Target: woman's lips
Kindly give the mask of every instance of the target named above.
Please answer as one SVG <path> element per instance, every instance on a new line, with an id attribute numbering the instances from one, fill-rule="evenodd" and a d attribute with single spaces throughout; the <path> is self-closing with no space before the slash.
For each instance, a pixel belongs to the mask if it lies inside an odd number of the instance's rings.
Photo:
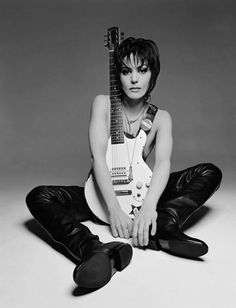
<path id="1" fill-rule="evenodd" d="M 137 92 L 141 89 L 137 87 L 136 88 L 132 87 L 134 88 L 130 88 L 130 91 L 135 92 Z"/>

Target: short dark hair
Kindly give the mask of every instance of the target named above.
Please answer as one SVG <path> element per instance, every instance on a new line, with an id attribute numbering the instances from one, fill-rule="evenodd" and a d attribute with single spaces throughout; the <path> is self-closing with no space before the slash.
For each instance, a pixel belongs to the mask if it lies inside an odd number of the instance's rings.
<path id="1" fill-rule="evenodd" d="M 141 60 L 142 66 L 145 60 L 146 62 L 147 60 L 149 68 L 151 72 L 151 77 L 149 87 L 147 93 L 148 96 L 155 86 L 157 78 L 159 74 L 160 70 L 160 60 L 158 48 L 156 44 L 152 40 L 140 38 L 128 37 L 119 44 L 115 50 L 114 59 L 118 75 L 120 76 L 121 70 L 123 64 L 124 58 L 130 59 L 130 55 L 132 54 L 136 57 Z"/>

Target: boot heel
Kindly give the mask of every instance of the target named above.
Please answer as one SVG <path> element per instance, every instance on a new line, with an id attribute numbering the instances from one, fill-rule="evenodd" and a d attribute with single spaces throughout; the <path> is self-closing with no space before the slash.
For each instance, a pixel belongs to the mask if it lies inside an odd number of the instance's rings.
<path id="1" fill-rule="evenodd" d="M 116 247 L 114 251 L 114 262 L 115 260 L 114 267 L 115 267 L 117 271 L 122 271 L 130 262 L 132 258 L 133 253 L 132 248 L 129 244 L 123 244 L 122 242 L 122 244 Z"/>

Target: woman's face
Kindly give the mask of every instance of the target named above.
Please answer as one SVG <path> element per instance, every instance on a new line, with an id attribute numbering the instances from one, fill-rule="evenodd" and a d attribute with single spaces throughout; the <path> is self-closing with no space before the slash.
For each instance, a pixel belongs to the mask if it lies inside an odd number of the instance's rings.
<path id="1" fill-rule="evenodd" d="M 146 93 L 149 87 L 150 80 L 151 76 L 151 72 L 146 61 L 142 64 L 142 62 L 136 57 L 132 54 L 131 53 L 130 58 L 131 59 L 124 58 L 123 64 L 121 69 L 120 78 L 122 88 L 126 96 L 132 99 L 136 100 L 142 98 Z"/>

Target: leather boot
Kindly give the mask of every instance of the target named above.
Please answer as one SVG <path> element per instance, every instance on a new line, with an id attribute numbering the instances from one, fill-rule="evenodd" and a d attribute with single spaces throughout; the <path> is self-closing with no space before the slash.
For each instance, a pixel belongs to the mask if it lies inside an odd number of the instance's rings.
<path id="1" fill-rule="evenodd" d="M 157 233 L 155 237 L 150 238 L 152 245 L 154 240 L 157 250 L 163 250 L 179 256 L 190 258 L 196 258 L 208 253 L 208 248 L 207 244 L 200 240 L 186 235 L 180 230 L 184 224 L 204 203 L 219 187 L 222 177 L 222 173 L 217 167 L 212 164 L 200 164 L 182 171 L 171 174 L 167 187 L 160 201 L 158 218 L 157 223 Z"/>
<path id="2" fill-rule="evenodd" d="M 132 247 L 128 244 L 120 242 L 110 242 L 105 244 L 97 241 L 89 241 L 85 247 L 83 251 L 83 260 L 81 264 L 77 265 L 74 271 L 73 276 L 75 283 L 80 287 L 88 289 L 95 289 L 100 288 L 107 284 L 111 278 L 114 270 L 121 271 L 130 263 L 132 256 Z"/>
<path id="3" fill-rule="evenodd" d="M 50 234 L 54 241 L 64 246 L 67 250 L 75 259 L 78 265 L 76 266 L 73 274 L 73 278 L 78 287 L 94 289 L 101 288 L 111 280 L 113 270 L 121 271 L 130 263 L 132 256 L 132 247 L 128 244 L 120 242 L 115 242 L 103 243 L 99 241 L 99 237 L 97 235 L 93 235 L 88 228 L 79 222 L 74 220 L 74 218 L 59 211 L 56 214 L 53 210 L 54 228 L 47 226 L 47 231 L 50 231 Z M 59 228 L 55 231 L 55 225 L 58 224 Z"/>
<path id="4" fill-rule="evenodd" d="M 179 256 L 189 258 L 196 258 L 202 256 L 208 252 L 208 247 L 206 243 L 196 238 L 188 236 L 182 232 L 180 227 L 176 219 L 168 213 L 160 212 L 158 219 L 158 235 L 159 249 L 170 253 Z"/>
<path id="5" fill-rule="evenodd" d="M 27 205 L 31 213 L 44 229 L 47 231 L 54 241 L 64 246 L 67 250 L 75 259 L 78 265 L 74 271 L 74 280 L 80 287 L 87 288 L 99 288 L 105 285 L 111 279 L 112 273 L 112 267 L 119 271 L 123 270 L 130 262 L 132 257 L 132 249 L 130 245 L 120 242 L 111 242 L 105 244 L 99 241 L 99 237 L 91 233 L 89 229 L 78 220 L 80 217 L 86 218 L 85 212 L 78 214 L 73 207 L 73 200 L 76 194 L 76 202 L 78 202 L 77 188 L 72 187 L 50 186 L 39 186 L 34 189 L 27 195 L 26 200 Z"/>

